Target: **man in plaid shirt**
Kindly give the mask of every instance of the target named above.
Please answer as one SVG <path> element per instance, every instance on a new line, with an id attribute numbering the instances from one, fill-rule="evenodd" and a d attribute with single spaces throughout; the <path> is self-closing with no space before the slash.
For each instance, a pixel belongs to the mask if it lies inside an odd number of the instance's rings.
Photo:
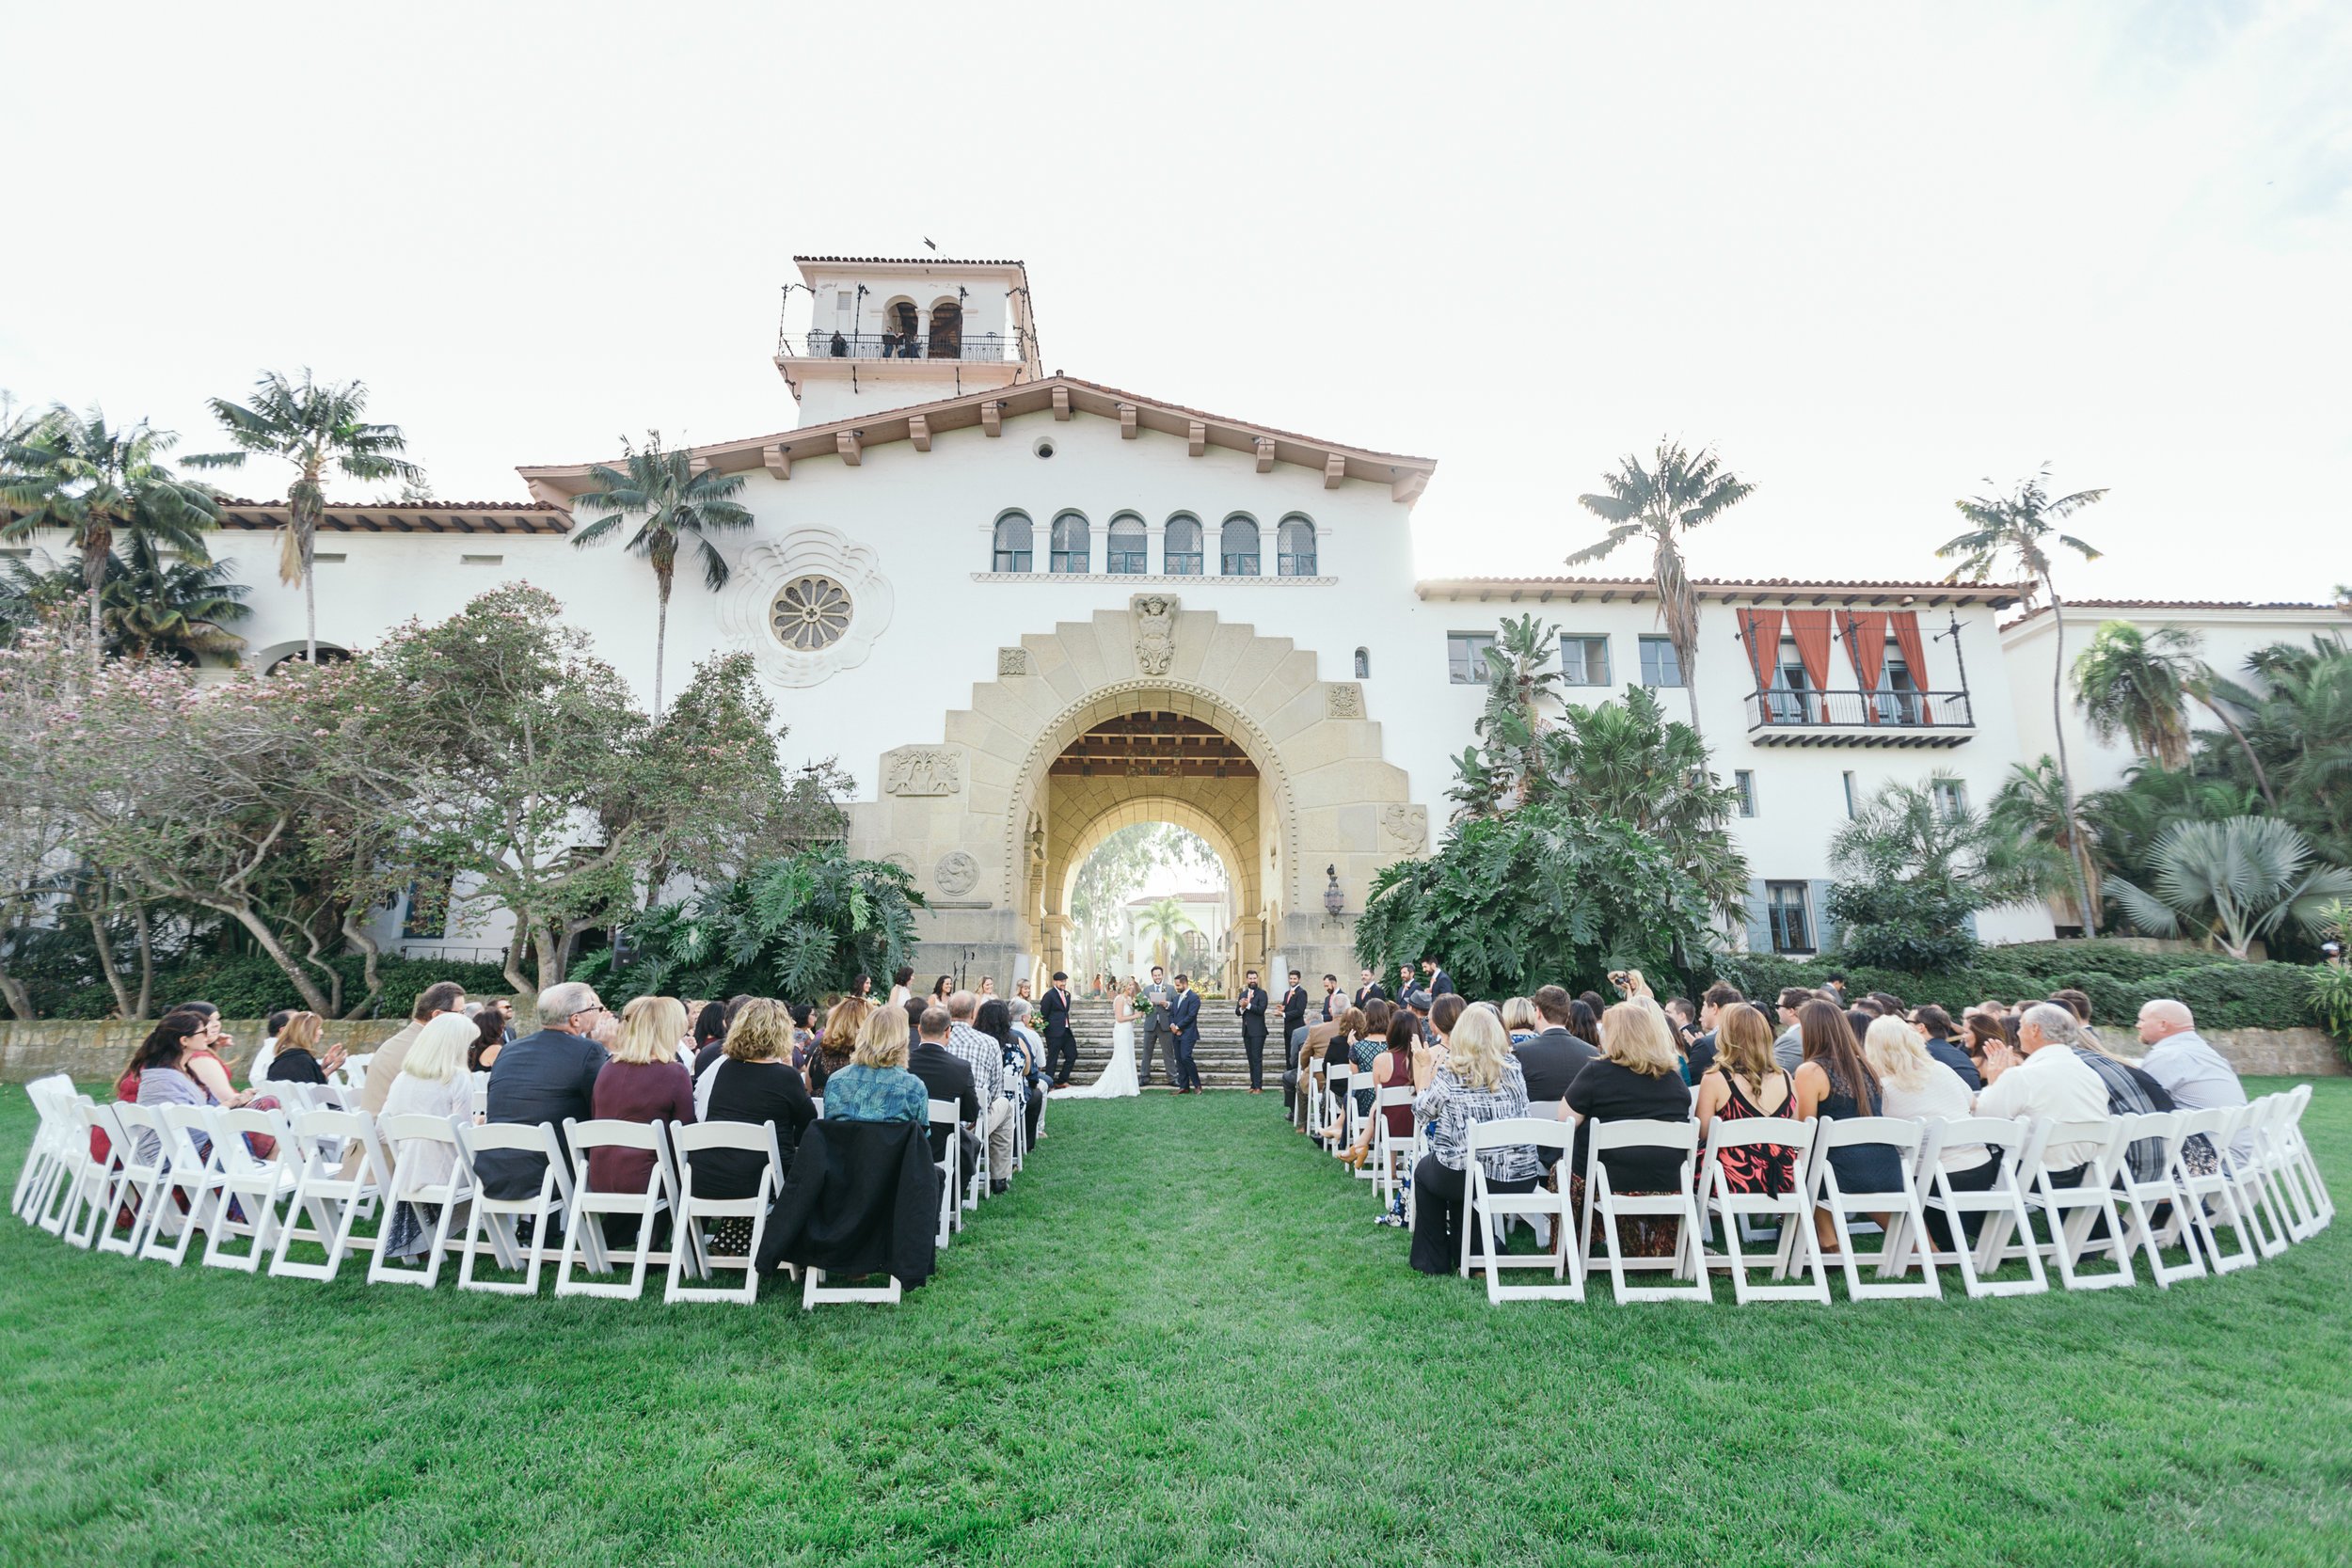
<path id="1" fill-rule="evenodd" d="M 1013 1155 L 1013 1101 L 1005 1096 L 1004 1044 L 973 1026 L 980 998 L 973 991 L 959 990 L 950 995 L 946 1006 L 952 1022 L 947 1049 L 971 1067 L 989 1144 L 993 1192 L 1007 1191 Z"/>

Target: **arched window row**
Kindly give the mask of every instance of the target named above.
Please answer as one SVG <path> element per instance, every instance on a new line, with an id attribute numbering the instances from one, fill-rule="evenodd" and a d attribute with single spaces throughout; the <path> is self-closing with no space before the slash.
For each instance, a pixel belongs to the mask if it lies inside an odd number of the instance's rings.
<path id="1" fill-rule="evenodd" d="M 1094 572 L 1091 525 L 1085 515 L 1073 509 L 1057 513 L 1049 528 L 1046 569 L 1050 574 L 1075 575 Z M 1181 511 L 1168 515 L 1162 531 L 1160 573 L 1169 576 L 1205 576 L 1207 530 L 1196 514 Z M 1152 569 L 1149 529 L 1140 514 L 1121 510 L 1110 518 L 1101 570 L 1110 575 L 1148 575 Z M 1254 577 L 1263 576 L 1263 535 L 1259 520 L 1246 513 L 1232 513 L 1217 528 L 1217 576 Z M 1304 578 L 1318 575 L 1317 529 L 1312 519 L 1302 513 L 1286 514 L 1275 527 L 1276 576 Z M 1027 514 L 1017 510 L 999 515 L 993 531 L 992 570 L 997 573 L 1027 573 L 1035 570 L 1035 526 Z"/>

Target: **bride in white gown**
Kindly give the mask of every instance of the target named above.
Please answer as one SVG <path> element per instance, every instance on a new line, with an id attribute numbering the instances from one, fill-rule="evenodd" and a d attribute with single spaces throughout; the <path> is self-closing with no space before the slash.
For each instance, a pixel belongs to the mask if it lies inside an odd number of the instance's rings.
<path id="1" fill-rule="evenodd" d="M 1054 1091 L 1053 1100 L 1088 1100 L 1136 1097 L 1140 1091 L 1135 1054 L 1135 982 L 1131 979 L 1116 987 L 1111 999 L 1114 1023 L 1112 1053 L 1108 1064 L 1096 1083 L 1084 1087 Z"/>

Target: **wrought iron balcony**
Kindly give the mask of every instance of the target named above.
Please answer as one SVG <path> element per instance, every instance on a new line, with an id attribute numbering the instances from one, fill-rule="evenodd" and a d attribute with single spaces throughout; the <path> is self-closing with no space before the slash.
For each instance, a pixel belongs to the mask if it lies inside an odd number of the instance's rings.
<path id="1" fill-rule="evenodd" d="M 1803 691 L 1776 689 L 1743 698 L 1751 741 L 1758 745 L 1947 748 L 1964 744 L 1975 733 L 1969 692 L 1946 691 L 1834 689 Z"/>
<path id="2" fill-rule="evenodd" d="M 958 341 L 933 343 L 925 333 L 840 334 L 828 329 L 810 329 L 804 336 L 804 353 L 796 349 L 788 333 L 780 345 L 782 355 L 811 358 L 943 360 L 999 363 L 1015 356 L 1013 340 L 1002 334 L 962 334 Z"/>

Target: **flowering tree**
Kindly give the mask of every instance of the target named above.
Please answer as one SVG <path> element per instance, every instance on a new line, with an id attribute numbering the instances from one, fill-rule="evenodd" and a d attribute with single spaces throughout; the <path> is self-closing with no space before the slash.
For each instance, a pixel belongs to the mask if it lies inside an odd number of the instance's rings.
<path id="1" fill-rule="evenodd" d="M 29 994 L 9 973 L 9 958 L 53 895 L 59 879 L 72 865 L 72 819 L 58 773 L 67 754 L 64 732 L 75 721 L 91 676 L 87 628 L 71 610 L 59 610 L 0 647 L 0 998 L 16 1019 L 30 1020 L 34 1015 Z"/>

